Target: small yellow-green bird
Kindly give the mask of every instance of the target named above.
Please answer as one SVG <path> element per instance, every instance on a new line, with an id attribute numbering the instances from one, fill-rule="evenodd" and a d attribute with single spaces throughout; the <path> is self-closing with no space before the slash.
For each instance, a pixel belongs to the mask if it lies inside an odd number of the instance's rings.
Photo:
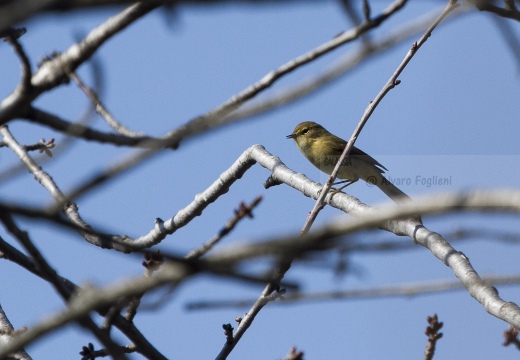
<path id="1" fill-rule="evenodd" d="M 294 139 L 298 148 L 305 157 L 315 166 L 320 170 L 330 175 L 348 142 L 332 134 L 319 124 L 312 122 L 302 122 L 296 126 L 292 134 L 287 136 L 288 139 Z M 349 155 L 338 172 L 338 178 L 346 180 L 340 183 L 347 183 L 343 188 L 361 179 L 370 184 L 375 185 L 379 188 L 396 203 L 402 203 L 411 199 L 408 196 L 389 181 L 382 175 L 387 169 L 375 159 L 358 148 L 353 147 Z"/>

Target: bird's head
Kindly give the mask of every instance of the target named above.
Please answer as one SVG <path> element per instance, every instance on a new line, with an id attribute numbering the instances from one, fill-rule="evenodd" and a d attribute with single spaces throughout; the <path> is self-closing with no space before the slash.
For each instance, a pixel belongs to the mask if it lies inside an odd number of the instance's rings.
<path id="1" fill-rule="evenodd" d="M 302 122 L 296 126 L 292 134 L 289 135 L 285 138 L 290 139 L 294 139 L 296 143 L 299 148 L 304 148 L 312 145 L 314 141 L 315 141 L 324 135 L 328 134 L 328 131 L 320 125 L 314 122 Z"/>

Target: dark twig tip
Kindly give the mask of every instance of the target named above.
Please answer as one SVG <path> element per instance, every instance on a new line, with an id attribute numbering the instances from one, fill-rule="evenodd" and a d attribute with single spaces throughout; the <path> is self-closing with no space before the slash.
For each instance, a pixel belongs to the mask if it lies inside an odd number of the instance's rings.
<path id="1" fill-rule="evenodd" d="M 370 5 L 368 1 L 369 0 L 363 0 L 363 12 L 365 20 L 365 21 L 369 22 L 371 17 L 371 10 Z"/>
<path id="2" fill-rule="evenodd" d="M 226 324 L 223 324 L 222 327 L 224 330 L 224 334 L 226 335 L 226 339 L 227 343 L 232 343 L 233 341 L 233 332 L 234 328 L 232 327 L 230 323 Z"/>
<path id="3" fill-rule="evenodd" d="M 304 353 L 293 346 L 294 347 L 291 347 L 289 352 L 285 357 L 283 360 L 302 360 L 303 358 Z"/>
<path id="4" fill-rule="evenodd" d="M 144 267 L 148 270 L 154 271 L 158 269 L 159 266 L 163 264 L 165 258 L 161 255 L 160 250 L 155 251 L 157 252 L 145 252 L 144 254 L 145 260 L 141 263 L 143 267 Z"/>
<path id="5" fill-rule="evenodd" d="M 94 360 L 95 358 L 94 349 L 94 345 L 91 343 L 89 343 L 88 346 L 82 346 L 82 351 L 78 353 L 82 356 L 82 360 Z"/>
<path id="6" fill-rule="evenodd" d="M 429 324 L 425 331 L 425 333 L 428 338 L 428 343 L 426 347 L 425 354 L 424 358 L 428 360 L 433 359 L 434 354 L 436 346 L 436 342 L 443 337 L 443 334 L 438 331 L 443 327 L 443 323 L 438 321 L 438 317 L 435 313 L 432 317 L 428 316 L 427 321 Z"/>
<path id="7" fill-rule="evenodd" d="M 512 326 L 510 326 L 508 330 L 504 332 L 504 337 L 505 339 L 503 343 L 503 346 L 507 346 L 511 344 L 514 344 L 520 351 L 520 340 L 517 338 L 519 330 Z"/>
<path id="8" fill-rule="evenodd" d="M 4 39 L 4 42 L 9 41 L 11 40 L 9 39 L 18 39 L 22 36 L 27 32 L 26 28 L 22 27 L 23 28 L 9 28 L 4 30 L 0 32 L 0 37 Z"/>

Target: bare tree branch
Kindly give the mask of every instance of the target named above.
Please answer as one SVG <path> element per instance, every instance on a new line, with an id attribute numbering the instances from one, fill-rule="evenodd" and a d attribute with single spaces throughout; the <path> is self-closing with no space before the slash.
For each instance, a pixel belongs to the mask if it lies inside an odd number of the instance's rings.
<path id="1" fill-rule="evenodd" d="M 130 341 L 137 346 L 137 351 L 149 358 L 161 360 L 167 360 L 140 332 L 132 322 L 127 320 L 118 314 L 112 320 L 112 324 L 118 328 L 121 332 L 127 336 Z M 7 243 L 0 237 L 0 257 L 14 262 L 34 274 L 47 281 L 50 281 L 42 271 L 25 255 L 18 250 Z M 68 298 L 73 293 L 81 290 L 78 286 L 66 278 L 60 277 L 60 281 L 65 284 L 69 293 Z M 105 315 L 105 311 L 101 310 L 99 312 L 101 316 Z"/>
<path id="2" fill-rule="evenodd" d="M 85 85 L 78 75 L 73 71 L 70 76 L 77 84 L 80 89 L 85 93 L 92 103 L 97 112 L 107 123 L 111 127 L 118 133 L 125 136 L 132 137 L 137 138 L 135 137 L 141 138 L 146 135 L 143 133 L 133 131 L 127 128 L 116 120 L 100 100 L 94 90 Z"/>
<path id="3" fill-rule="evenodd" d="M 105 308 L 111 305 L 116 301 L 153 289 L 165 284 L 172 284 L 177 285 L 192 273 L 192 270 L 187 266 L 179 264 L 168 264 L 168 266 L 163 266 L 154 277 L 131 279 L 114 286 L 110 286 L 105 289 L 95 288 L 85 288 L 76 296 L 70 299 L 67 309 L 50 316 L 46 320 L 29 327 L 29 330 L 15 337 L 7 344 L 3 345 L 0 349 L 0 358 L 4 357 L 8 354 L 13 352 L 34 341 L 53 330 L 60 328 L 69 323 L 82 318 L 87 315 L 90 311 Z"/>
<path id="4" fill-rule="evenodd" d="M 166 148 L 176 149 L 182 141 L 293 100 L 333 80 L 339 73 L 337 68 L 281 96 L 243 106 L 285 76 L 348 42 L 370 36 L 370 32 L 405 5 L 407 0 L 395 0 L 379 16 L 373 17 L 368 0 L 363 1 L 365 21 L 352 29 L 273 70 L 214 109 L 189 121 L 159 138 L 152 137 L 127 129 L 114 119 L 92 90 L 85 86 L 75 71 L 108 40 L 136 20 L 163 4 L 175 5 L 179 3 L 221 3 L 225 0 L 202 1 L 198 0 L 162 1 L 154 0 L 136 3 L 106 21 L 64 52 L 45 61 L 33 74 L 30 61 L 13 29 L 6 28 L 11 22 L 30 18 L 44 11 L 69 10 L 78 7 L 94 7 L 128 3 L 123 0 L 74 0 L 67 2 L 60 0 L 8 0 L 0 5 L 0 34 L 10 41 L 21 65 L 20 81 L 10 95 L 0 102 L 0 146 L 8 146 L 55 200 L 55 206 L 44 210 L 0 202 L 0 218 L 10 232 L 25 248 L 31 259 L 0 238 L 0 258 L 10 260 L 52 284 L 64 299 L 70 299 L 70 307 L 52 316 L 49 322 L 39 322 L 26 333 L 0 332 L 0 342 L 8 335 L 7 346 L 0 346 L 0 358 L 71 322 L 77 322 L 87 327 L 103 342 L 106 349 L 97 350 L 90 344 L 84 347 L 84 356 L 100 356 L 112 353 L 115 358 L 124 358 L 127 351 L 136 351 L 148 358 L 165 359 L 132 323 L 139 302 L 129 306 L 130 302 L 157 288 L 177 290 L 178 285 L 195 274 L 208 273 L 263 285 L 264 289 L 234 333 L 230 324 L 226 329 L 227 341 L 217 359 L 226 357 L 265 305 L 285 295 L 282 280 L 293 259 L 312 257 L 325 251 L 368 251 L 376 249 L 342 241 L 341 237 L 369 229 L 382 229 L 397 235 L 403 235 L 426 248 L 443 263 L 451 268 L 458 280 L 447 284 L 464 288 L 491 314 L 518 327 L 520 323 L 520 309 L 516 304 L 503 300 L 485 277 L 481 278 L 464 254 L 460 253 L 440 235 L 424 227 L 417 214 L 435 215 L 453 212 L 520 212 L 520 192 L 499 190 L 450 193 L 423 198 L 401 207 L 383 208 L 369 207 L 347 194 L 318 194 L 322 186 L 293 171 L 259 145 L 251 146 L 212 184 L 185 207 L 166 220 L 150 219 L 150 232 L 137 238 L 103 233 L 95 230 L 81 218 L 77 207 L 71 200 L 84 195 L 149 159 Z M 241 245 L 210 253 L 205 253 L 247 214 L 237 215 L 210 241 L 186 256 L 166 253 L 167 265 L 153 275 L 147 269 L 145 278 L 134 278 L 102 288 L 87 287 L 83 290 L 59 275 L 37 250 L 27 233 L 15 225 L 16 215 L 44 219 L 75 230 L 90 243 L 123 252 L 137 252 L 159 243 L 180 228 L 188 224 L 229 189 L 256 162 L 271 172 L 265 188 L 277 184 L 287 184 L 324 205 L 328 204 L 352 215 L 354 219 L 331 223 L 304 236 L 275 237 L 262 242 Z M 28 145 L 19 144 L 4 125 L 11 121 L 24 118 L 49 128 L 83 139 L 144 149 L 117 162 L 107 170 L 84 179 L 67 195 L 27 152 L 32 150 L 47 151 L 54 145 L 53 141 Z M 86 124 L 77 125 L 35 107 L 35 102 L 40 96 L 72 79 L 77 81 L 117 133 L 98 131 Z M 473 0 L 476 8 L 493 13 L 494 19 L 505 17 L 520 20 L 514 0 L 503 0 L 504 8 L 496 5 L 502 3 Z M 379 101 L 397 82 L 398 75 L 430 34 L 434 26 L 413 46 L 394 75 L 365 113 L 367 119 Z M 382 42 L 368 43 L 350 58 L 349 66 L 353 66 L 369 56 L 396 43 L 400 38 L 385 37 Z M 282 264 L 268 274 L 259 275 L 240 271 L 254 259 L 269 265 Z M 109 332 L 113 325 L 118 328 L 128 337 L 131 344 L 121 348 L 111 340 Z M 512 50 L 518 41 L 509 28 L 501 27 Z M 100 329 L 92 320 L 89 314 L 95 310 L 106 319 Z M 126 319 L 119 314 L 125 307 L 132 313 Z M 286 356 L 300 358 L 304 354 L 295 350 Z M 238 2 L 263 3 L 268 0 L 234 0 Z M 0 328 L 5 315 L 0 307 Z M 358 135 L 354 134 L 348 144 L 353 145 Z M 242 206 L 242 210 L 254 207 Z M 328 294 L 334 298 L 338 293 Z M 325 294 L 310 294 L 317 297 Z"/>
<path id="5" fill-rule="evenodd" d="M 27 168 L 29 172 L 33 174 L 35 178 L 51 195 L 57 204 L 59 208 L 74 225 L 78 227 L 78 232 L 89 242 L 101 247 L 109 247 L 117 248 L 124 252 L 124 247 L 118 246 L 118 242 L 112 242 L 111 239 L 104 236 L 97 235 L 87 223 L 83 220 L 79 214 L 78 209 L 76 204 L 67 201 L 63 193 L 59 188 L 50 175 L 45 172 L 41 167 L 37 165 L 20 144 L 18 144 L 5 125 L 0 127 L 0 135 L 2 135 L 5 143 L 20 159 Z"/>
<path id="6" fill-rule="evenodd" d="M 374 299 L 392 297 L 404 297 L 409 298 L 436 293 L 441 293 L 464 290 L 464 284 L 457 280 L 445 280 L 443 281 L 435 281 L 412 283 L 394 284 L 351 290 L 308 293 L 287 293 L 283 295 L 283 300 L 274 302 L 273 305 L 287 306 L 296 303 L 365 299 Z M 244 300 L 198 301 L 193 301 L 186 304 L 186 309 L 191 311 L 200 310 L 207 310 L 225 308 L 243 308 L 249 306 L 257 299 L 242 299 Z M 505 276 L 483 276 L 482 280 L 491 285 L 511 285 L 516 286 L 520 284 L 520 276 L 517 275 Z"/>
<path id="7" fill-rule="evenodd" d="M 44 92 L 57 86 L 68 80 L 69 73 L 73 71 L 92 56 L 97 49 L 113 36 L 124 29 L 138 19 L 159 6 L 163 2 L 156 0 L 152 0 L 144 2 L 140 2 L 130 6 L 126 9 L 118 14 L 110 18 L 105 22 L 93 30 L 80 42 L 72 46 L 66 51 L 44 62 L 32 77 L 31 82 L 33 91 L 29 94 L 23 94 L 16 90 L 0 102 L 0 124 L 4 124 L 13 118 L 18 117 L 26 111 L 31 102 Z M 38 10 L 42 8 L 37 7 Z"/>
<path id="8" fill-rule="evenodd" d="M 368 31 L 377 27 L 387 19 L 398 11 L 406 4 L 407 0 L 396 0 L 378 16 L 350 30 L 345 32 L 310 51 L 292 60 L 267 74 L 255 83 L 232 97 L 221 105 L 203 115 L 196 117 L 184 125 L 170 132 L 164 136 L 165 141 L 164 146 L 175 148 L 179 146 L 180 142 L 194 136 L 199 135 L 207 131 L 231 123 L 225 116 L 237 109 L 244 103 L 269 87 L 279 79 L 300 67 L 328 53 L 342 45 L 354 40 Z M 78 185 L 69 195 L 70 200 L 84 194 L 95 187 L 124 173 L 135 166 L 155 155 L 161 149 L 144 151 L 129 159 L 125 159 Z"/>
<path id="9" fill-rule="evenodd" d="M 246 206 L 242 201 L 240 204 L 238 210 L 235 210 L 235 216 L 226 222 L 225 226 L 219 231 L 220 232 L 201 246 L 191 251 L 187 254 L 185 258 L 188 259 L 200 258 L 202 256 L 212 249 L 222 238 L 228 234 L 234 229 L 238 222 L 246 217 L 253 218 L 252 211 L 262 200 L 262 196 L 258 196 L 252 203 Z"/>
<path id="10" fill-rule="evenodd" d="M 19 96 L 23 96 L 27 95 L 32 89 L 31 79 L 32 73 L 30 61 L 21 44 L 19 43 L 18 38 L 26 32 L 24 28 L 17 31 L 13 29 L 13 30 L 9 32 L 13 34 L 6 35 L 5 40 L 11 43 L 14 49 L 20 60 L 21 64 L 21 79 L 20 83 L 16 89 L 15 88 L 15 93 L 19 93 Z"/>
<path id="11" fill-rule="evenodd" d="M 414 43 L 399 66 L 381 90 L 367 108 L 347 143 L 343 152 L 339 158 L 333 170 L 311 212 L 307 218 L 301 232 L 303 234 L 307 233 L 311 227 L 318 214 L 324 206 L 324 200 L 333 184 L 338 174 L 341 167 L 354 145 L 360 133 L 377 106 L 391 89 L 400 83 L 398 77 L 409 63 L 415 54 L 431 35 L 433 31 L 444 18 L 453 10 L 458 7 L 457 0 L 450 0 L 445 8 L 437 18 L 418 41 Z"/>
<path id="12" fill-rule="evenodd" d="M 470 0 L 475 6 L 478 10 L 483 11 L 490 12 L 496 15 L 506 18 L 515 20 L 520 21 L 520 13 L 514 5 L 514 1 L 507 1 L 504 8 L 494 5 L 491 1 L 487 0 Z"/>
<path id="13" fill-rule="evenodd" d="M 424 32 L 438 16 L 440 10 L 434 10 L 429 13 L 414 19 L 400 27 L 390 31 L 383 38 L 373 40 L 368 44 L 364 44 L 361 48 L 350 51 L 344 55 L 336 62 L 322 72 L 315 75 L 311 75 L 309 78 L 287 88 L 266 96 L 256 101 L 252 101 L 247 103 L 239 109 L 234 111 L 226 116 L 226 122 L 233 122 L 239 120 L 243 120 L 281 107 L 301 99 L 326 86 L 348 73 L 367 60 L 383 53 L 387 50 L 393 49 L 394 45 L 407 41 L 417 35 Z M 445 21 L 456 18 L 461 15 L 469 12 L 470 6 L 461 6 L 448 15 Z"/>
<path id="14" fill-rule="evenodd" d="M 104 91 L 104 78 L 103 69 L 99 60 L 95 55 L 88 63 L 90 69 L 91 69 L 93 81 L 93 86 L 97 93 L 100 94 Z M 18 175 L 25 173 L 26 169 L 24 165 L 19 163 L 17 163 L 9 167 L 5 168 L 0 171 L 0 183 L 14 179 Z M 74 137 L 66 136 L 55 141 L 60 146 L 52 152 L 55 160 L 56 156 L 65 153 L 73 145 L 76 140 Z M 90 105 L 79 118 L 76 122 L 85 125 L 90 124 L 94 118 L 95 112 L 93 108 Z M 51 158 L 45 154 L 36 158 L 36 162 L 40 164 L 40 165 L 46 162 Z"/>
<path id="15" fill-rule="evenodd" d="M 153 138 L 145 136 L 133 137 L 130 136 L 103 132 L 96 130 L 82 124 L 69 122 L 62 119 L 55 115 L 31 106 L 22 117 L 23 118 L 37 124 L 47 126 L 70 136 L 96 141 L 102 143 L 108 143 L 120 146 L 132 146 L 148 148 L 153 148 L 162 147 L 163 141 Z"/>
<path id="16" fill-rule="evenodd" d="M 66 302 L 70 297 L 70 292 L 55 271 L 46 260 L 38 249 L 36 248 L 26 232 L 21 230 L 15 223 L 11 216 L 6 213 L 0 213 L 0 219 L 10 233 L 23 245 L 30 255 L 37 266 L 49 282 Z M 87 329 L 91 331 L 106 348 L 109 353 L 117 359 L 127 359 L 120 346 L 117 345 L 107 332 L 101 330 L 88 314 L 83 318 L 78 319 L 78 323 Z"/>
<path id="17" fill-rule="evenodd" d="M 27 329 L 15 330 L 7 317 L 3 309 L 0 304 L 0 341 L 3 345 L 3 343 L 9 343 L 11 338 L 15 336 L 19 333 Z M 6 355 L 10 358 L 8 359 L 27 360 L 33 360 L 23 349 L 21 349 Z"/>
<path id="18" fill-rule="evenodd" d="M 417 50 L 423 45 L 436 27 L 457 5 L 455 0 L 450 0 L 447 6 L 422 37 L 413 46 L 397 69 L 376 97 L 370 104 L 366 110 L 344 149 L 329 178 L 325 185 L 319 194 L 318 198 L 313 208 L 307 217 L 300 234 L 303 235 L 307 234 L 318 214 L 325 205 L 325 200 L 332 185 L 341 167 L 348 155 L 361 131 L 378 104 L 389 91 L 399 84 L 397 78 L 412 58 Z M 227 341 L 216 359 L 225 359 L 252 323 L 255 317 L 258 313 L 266 304 L 265 298 L 278 289 L 279 283 L 291 266 L 292 259 L 290 257 L 284 259 L 275 271 L 272 281 L 267 284 L 259 297 L 240 324 L 238 329 L 234 334 L 232 342 Z M 409 223 L 415 228 L 421 226 L 421 219 L 410 219 Z M 368 9 L 365 14 L 368 15 Z"/>

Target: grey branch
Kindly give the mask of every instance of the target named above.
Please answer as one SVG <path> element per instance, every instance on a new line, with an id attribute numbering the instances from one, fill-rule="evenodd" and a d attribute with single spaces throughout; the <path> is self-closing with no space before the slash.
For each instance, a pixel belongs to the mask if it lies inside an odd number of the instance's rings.
<path id="1" fill-rule="evenodd" d="M 27 344 L 38 339 L 47 333 L 59 328 L 69 323 L 77 320 L 87 315 L 90 311 L 103 308 L 111 305 L 119 299 L 130 297 L 155 288 L 165 284 L 178 284 L 192 273 L 188 266 L 177 264 L 167 264 L 162 267 L 154 277 L 146 278 L 139 278 L 131 279 L 116 285 L 103 288 L 86 287 L 78 294 L 69 301 L 67 309 L 50 316 L 46 320 L 29 327 L 29 330 L 12 338 L 8 344 L 3 345 L 0 349 L 0 358 L 4 357 L 8 354 L 21 348 Z"/>
<path id="2" fill-rule="evenodd" d="M 25 331 L 27 329 L 15 330 L 7 317 L 3 309 L 0 304 L 0 343 L 3 344 L 9 343 L 15 336 L 20 333 Z M 23 360 L 31 360 L 32 358 L 22 349 L 15 349 L 10 353 L 6 353 L 10 359 Z"/>
<path id="3" fill-rule="evenodd" d="M 92 30 L 81 42 L 73 45 L 65 52 L 57 55 L 53 58 L 45 61 L 31 78 L 32 91 L 28 94 L 15 90 L 10 95 L 0 102 L 0 124 L 4 124 L 16 117 L 20 117 L 28 108 L 31 102 L 44 92 L 57 86 L 68 80 L 69 73 L 75 70 L 92 56 L 98 48 L 113 36 L 124 29 L 133 22 L 159 6 L 162 2 L 155 0 L 152 0 L 144 2 L 140 2 L 130 6 L 126 9 Z M 40 2 L 45 6 L 45 1 Z M 27 7 L 25 11 L 31 11 Z"/>
<path id="4" fill-rule="evenodd" d="M 363 299 L 372 299 L 392 297 L 403 297 L 410 298 L 422 295 L 427 295 L 433 293 L 440 293 L 464 290 L 464 284 L 457 280 L 446 280 L 442 281 L 436 281 L 413 283 L 396 284 L 351 290 L 309 293 L 299 293 L 285 294 L 283 301 L 278 301 L 272 304 L 283 306 L 290 305 L 295 303 Z M 187 310 L 201 310 L 225 308 L 241 308 L 249 306 L 256 299 L 243 299 L 245 300 L 203 301 L 196 301 L 186 304 Z M 506 276 L 483 276 L 482 279 L 487 283 L 491 285 L 516 285 L 520 284 L 520 276 L 516 275 Z"/>

